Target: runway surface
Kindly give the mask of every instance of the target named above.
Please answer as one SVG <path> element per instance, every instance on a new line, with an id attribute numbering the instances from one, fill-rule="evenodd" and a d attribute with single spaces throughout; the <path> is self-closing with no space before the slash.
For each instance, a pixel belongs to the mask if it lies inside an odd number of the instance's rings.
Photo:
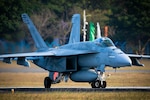
<path id="1" fill-rule="evenodd" d="M 150 92 L 150 87 L 115 87 L 99 88 L 93 88 L 95 89 L 91 88 L 47 88 L 49 89 L 41 88 L 32 88 L 18 87 L 14 88 L 16 87 L 7 87 L 9 88 L 5 87 L 0 87 L 0 93 L 11 92 Z"/>

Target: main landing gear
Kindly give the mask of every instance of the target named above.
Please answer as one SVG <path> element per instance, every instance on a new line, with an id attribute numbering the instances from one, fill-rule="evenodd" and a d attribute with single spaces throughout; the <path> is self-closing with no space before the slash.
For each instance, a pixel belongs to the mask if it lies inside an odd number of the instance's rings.
<path id="1" fill-rule="evenodd" d="M 44 87 L 46 88 L 50 88 L 51 86 L 52 81 L 49 77 L 45 77 L 44 82 Z"/>
<path id="2" fill-rule="evenodd" d="M 62 73 L 54 72 L 50 72 L 52 73 L 48 76 L 50 77 L 45 77 L 44 82 L 44 87 L 46 88 L 50 88 L 51 86 L 51 84 L 55 84 L 60 82 L 62 80 L 63 76 L 63 74 Z"/>
<path id="3" fill-rule="evenodd" d="M 92 88 L 106 88 L 107 84 L 105 80 L 106 80 L 105 73 L 103 72 L 98 71 L 98 73 L 97 71 L 98 76 L 96 80 L 90 83 Z M 59 83 L 64 77 L 66 79 L 61 72 L 55 79 L 55 81 L 53 78 L 53 80 L 49 77 L 45 77 L 44 82 L 44 87 L 46 88 L 50 88 L 52 83 L 53 84 Z M 54 75 L 52 72 L 53 75 L 51 76 L 55 76 Z"/>
<path id="4" fill-rule="evenodd" d="M 93 82 L 92 81 L 91 86 L 93 88 L 106 88 L 107 84 L 106 81 L 103 81 L 97 80 Z M 50 88 L 52 83 L 52 81 L 49 77 L 45 77 L 44 82 L 44 87 L 46 88 Z"/>

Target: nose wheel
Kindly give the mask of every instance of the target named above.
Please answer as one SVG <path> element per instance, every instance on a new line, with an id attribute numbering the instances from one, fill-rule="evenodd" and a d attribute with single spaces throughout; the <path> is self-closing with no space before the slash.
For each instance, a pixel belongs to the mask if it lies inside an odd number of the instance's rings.
<path id="1" fill-rule="evenodd" d="M 97 81 L 92 82 L 91 85 L 92 88 L 106 88 L 107 84 L 107 82 L 105 81 L 95 80 Z"/>
<path id="2" fill-rule="evenodd" d="M 100 82 L 102 83 L 101 86 L 101 88 L 106 88 L 107 84 L 107 82 L 105 81 Z"/>
<path id="3" fill-rule="evenodd" d="M 97 80 L 93 82 L 92 81 L 91 86 L 93 88 L 100 88 L 101 85 L 99 80 Z"/>

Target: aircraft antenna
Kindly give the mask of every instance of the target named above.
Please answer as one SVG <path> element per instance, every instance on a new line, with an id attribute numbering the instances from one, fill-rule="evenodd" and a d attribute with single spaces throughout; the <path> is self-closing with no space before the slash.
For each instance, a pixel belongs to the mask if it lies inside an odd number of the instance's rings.
<path id="1" fill-rule="evenodd" d="M 86 18 L 87 17 L 92 15 L 86 15 L 85 10 L 83 10 L 83 27 L 82 32 L 83 30 L 83 41 L 86 41 L 86 34 L 87 28 L 86 30 L 86 25 L 88 25 L 88 21 L 87 23 Z"/>

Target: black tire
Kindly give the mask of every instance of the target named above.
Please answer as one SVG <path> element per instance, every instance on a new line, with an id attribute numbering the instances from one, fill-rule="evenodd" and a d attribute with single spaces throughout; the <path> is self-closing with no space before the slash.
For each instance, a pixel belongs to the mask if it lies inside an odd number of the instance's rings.
<path id="1" fill-rule="evenodd" d="M 49 77 L 45 77 L 44 82 L 44 87 L 46 88 L 50 88 L 51 86 L 51 79 Z"/>
<path id="2" fill-rule="evenodd" d="M 101 84 L 101 88 L 106 88 L 107 84 L 106 81 L 103 81 L 103 84 Z"/>
<path id="3" fill-rule="evenodd" d="M 93 82 L 92 81 L 91 86 L 93 88 L 100 88 L 101 84 L 99 80 L 97 80 Z"/>

